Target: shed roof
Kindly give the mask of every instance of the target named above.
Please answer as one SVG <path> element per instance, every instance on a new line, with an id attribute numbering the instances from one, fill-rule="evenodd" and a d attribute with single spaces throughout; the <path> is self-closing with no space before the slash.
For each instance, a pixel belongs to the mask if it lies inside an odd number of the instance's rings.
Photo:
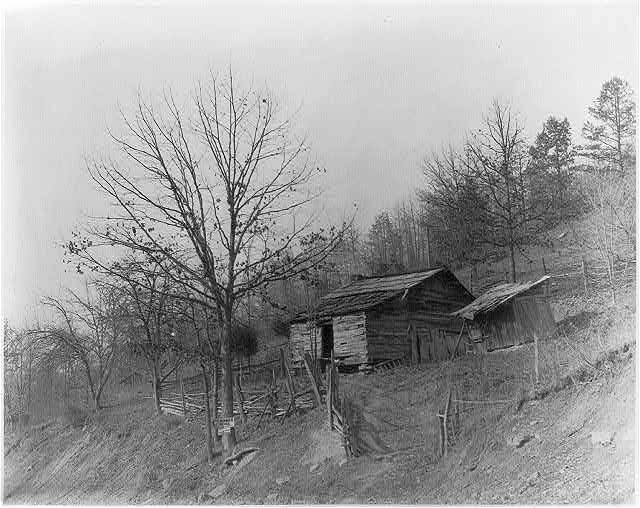
<path id="1" fill-rule="evenodd" d="M 548 274 L 538 280 L 533 282 L 513 283 L 506 283 L 497 285 L 488 290 L 468 305 L 452 313 L 452 316 L 460 317 L 465 319 L 472 320 L 479 314 L 487 313 L 491 312 L 509 301 L 513 298 L 537 286 L 550 278 Z"/>
<path id="2" fill-rule="evenodd" d="M 367 277 L 356 281 L 330 292 L 321 298 L 315 316 L 320 319 L 338 315 L 344 315 L 369 309 L 409 289 L 418 285 L 433 276 L 448 269 L 441 267 L 425 271 L 386 276 Z M 300 321 L 306 319 L 306 313 L 301 313 L 294 318 L 292 322 Z"/>

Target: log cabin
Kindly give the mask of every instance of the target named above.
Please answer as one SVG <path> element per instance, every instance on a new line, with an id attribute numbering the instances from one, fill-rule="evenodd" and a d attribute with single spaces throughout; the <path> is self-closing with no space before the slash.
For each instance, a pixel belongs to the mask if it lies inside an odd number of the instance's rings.
<path id="1" fill-rule="evenodd" d="M 290 326 L 290 350 L 294 364 L 300 363 L 302 352 L 308 352 L 324 360 L 328 359 L 333 351 L 335 358 L 342 366 L 363 368 L 384 361 L 411 358 L 415 361 L 435 361 L 449 358 L 463 350 L 456 341 L 461 329 L 461 319 L 450 316 L 452 312 L 470 303 L 474 298 L 449 269 L 441 267 L 424 271 L 385 276 L 363 277 L 329 293 L 321 299 L 316 309 L 309 313 L 301 313 L 292 320 Z"/>
<path id="2" fill-rule="evenodd" d="M 555 322 L 551 308 L 546 297 L 546 284 L 550 277 L 545 276 L 534 282 L 512 283 L 500 284 L 491 288 L 468 305 L 452 313 L 452 317 L 463 318 L 467 330 L 468 344 L 474 349 L 480 351 L 490 351 L 532 342 L 537 334 L 538 339 L 545 339 L 555 331 Z"/>

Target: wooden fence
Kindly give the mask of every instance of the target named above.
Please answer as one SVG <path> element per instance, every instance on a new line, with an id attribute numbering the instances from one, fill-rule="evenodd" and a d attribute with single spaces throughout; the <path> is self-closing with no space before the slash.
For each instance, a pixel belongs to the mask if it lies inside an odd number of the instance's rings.
<path id="1" fill-rule="evenodd" d="M 289 367 L 283 348 L 278 363 L 283 366 L 282 371 L 271 369 L 272 379 L 266 389 L 244 389 L 239 374 L 234 374 L 234 400 L 233 415 L 246 424 L 249 418 L 259 417 L 257 428 L 267 413 L 273 418 L 283 418 L 290 414 L 311 408 L 321 403 L 320 392 L 317 381 L 310 366 L 307 370 L 309 379 L 305 376 L 293 376 Z M 160 407 L 163 412 L 183 417 L 191 421 L 205 423 L 206 407 L 206 396 L 202 374 L 166 382 L 161 386 Z M 213 421 L 219 420 L 218 416 L 222 411 L 222 403 L 220 396 L 216 408 L 211 407 Z M 279 372 L 283 375 L 279 379 L 275 372 Z M 209 393 L 211 405 L 213 393 Z M 282 400 L 286 401 L 284 405 L 280 404 Z"/>
<path id="2" fill-rule="evenodd" d="M 550 297 L 563 295 L 568 293 L 589 295 L 596 292 L 609 292 L 613 288 L 619 290 L 635 286 L 636 264 L 635 260 L 619 260 L 612 263 L 611 270 L 606 262 L 598 261 L 588 261 L 584 259 L 575 259 L 567 263 L 557 264 L 548 269 L 546 260 L 542 257 L 539 270 L 522 271 L 517 274 L 519 279 L 536 279 L 544 275 L 550 275 L 551 278 L 547 284 L 547 293 Z M 508 273 L 491 273 L 483 277 L 480 284 L 473 282 L 473 276 L 469 275 L 472 293 L 477 296 L 485 292 L 489 288 L 508 280 Z"/>
<path id="3" fill-rule="evenodd" d="M 325 401 L 326 403 L 330 430 L 337 432 L 340 436 L 345 453 L 347 457 L 359 456 L 366 454 L 386 454 L 390 451 L 380 439 L 377 431 L 363 416 L 361 411 L 356 404 L 340 393 L 339 373 L 332 353 L 328 367 L 326 384 L 327 388 Z"/>
<path id="4" fill-rule="evenodd" d="M 456 392 L 454 397 L 453 389 L 449 389 L 445 402 L 443 410 L 437 413 L 440 439 L 440 456 L 446 456 L 448 448 L 454 445 L 461 428 L 460 405 Z"/>

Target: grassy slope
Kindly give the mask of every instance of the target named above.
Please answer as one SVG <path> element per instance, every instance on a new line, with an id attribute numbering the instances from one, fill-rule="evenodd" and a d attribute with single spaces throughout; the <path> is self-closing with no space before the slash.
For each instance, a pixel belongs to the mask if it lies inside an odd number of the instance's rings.
<path id="1" fill-rule="evenodd" d="M 592 242 L 584 241 L 593 237 L 593 224 L 594 220 L 591 213 L 557 227 L 549 233 L 550 245 L 544 246 L 528 246 L 517 252 L 515 258 L 518 281 L 536 280 L 545 274 L 545 266 L 548 273 L 557 274 L 570 272 L 580 268 L 580 264 L 583 257 L 588 264 L 601 266 L 606 262 L 602 258 Z M 510 272 L 509 258 L 506 256 L 500 259 L 476 264 L 472 288 L 472 292 L 477 296 L 488 286 L 507 280 Z M 468 287 L 471 281 L 472 266 L 464 266 L 453 271 L 460 281 Z M 634 255 L 626 244 L 620 243 L 618 250 L 620 256 L 625 259 L 632 259 Z M 578 282 L 578 289 L 582 286 Z"/>
<path id="2" fill-rule="evenodd" d="M 341 386 L 361 408 L 369 426 L 376 429 L 380 438 L 397 453 L 383 457 L 359 457 L 341 465 L 343 453 L 333 433 L 329 433 L 322 408 L 287 420 L 282 424 L 270 421 L 250 439 L 243 430 L 241 446 L 253 444 L 261 449 L 251 462 L 224 468 L 221 456 L 211 466 L 204 461 L 202 429 L 173 417 L 153 418 L 147 401 L 133 400 L 105 411 L 83 428 L 61 419 L 18 436 L 5 436 L 4 502 L 12 503 L 194 503 L 198 494 L 224 485 L 216 502 L 328 503 L 345 502 L 461 503 L 466 502 L 605 502 L 629 500 L 633 493 L 635 385 L 634 307 L 632 294 L 623 303 L 598 314 L 580 313 L 562 326 L 569 331 L 568 342 L 559 341 L 560 371 L 555 368 L 555 348 L 553 342 L 542 344 L 540 393 L 544 394 L 571 374 L 575 383 L 518 407 L 520 401 L 535 395 L 531 382 L 532 352 L 530 346 L 440 364 L 398 368 L 387 373 L 342 376 Z M 461 435 L 447 457 L 438 461 L 436 415 L 447 391 L 454 384 L 464 399 L 511 401 L 504 404 L 465 406 Z M 591 445 L 591 431 L 615 431 L 614 445 L 606 447 Z M 509 442 L 519 432 L 538 435 L 523 447 L 516 449 Z M 607 361 L 597 363 L 611 351 L 619 351 Z"/>

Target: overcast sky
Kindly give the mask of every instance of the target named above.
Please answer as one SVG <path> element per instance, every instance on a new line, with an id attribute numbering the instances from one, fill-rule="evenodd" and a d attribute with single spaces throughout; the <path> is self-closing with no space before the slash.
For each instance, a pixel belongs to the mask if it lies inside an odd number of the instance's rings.
<path id="1" fill-rule="evenodd" d="M 282 105 L 297 113 L 297 124 L 308 137 L 316 160 L 326 168 L 324 204 L 330 219 L 338 219 L 357 202 L 359 223 L 366 228 L 375 213 L 410 195 L 421 182 L 419 164 L 424 155 L 446 143 L 459 143 L 469 129 L 476 127 L 494 97 L 509 101 L 520 113 L 528 134 L 533 137 L 549 114 L 569 118 L 577 142 L 587 109 L 604 81 L 617 74 L 638 89 L 638 12 L 637 2 L 556 3 L 549 2 L 467 3 L 323 3 L 279 2 L 224 4 L 149 3 L 35 7 L 6 12 L 4 27 L 2 129 L 2 314 L 20 326 L 43 294 L 58 294 L 62 286 L 76 283 L 73 275 L 64 273 L 61 250 L 56 244 L 64 240 L 85 214 L 99 210 L 101 199 L 88 182 L 83 156 L 110 153 L 105 129 L 118 126 L 117 110 L 132 107 L 138 89 L 152 97 L 168 85 L 178 93 L 189 93 L 197 79 L 206 79 L 210 70 L 223 74 L 230 66 L 247 82 L 269 87 Z"/>

